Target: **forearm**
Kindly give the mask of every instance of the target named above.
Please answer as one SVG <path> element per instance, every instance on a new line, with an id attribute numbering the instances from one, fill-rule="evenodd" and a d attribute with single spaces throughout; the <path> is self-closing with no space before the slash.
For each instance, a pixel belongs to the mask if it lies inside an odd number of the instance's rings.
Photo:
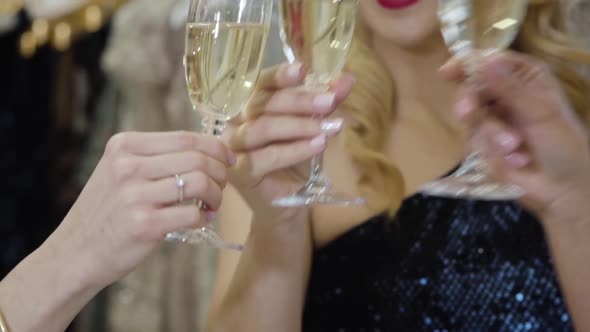
<path id="1" fill-rule="evenodd" d="M 545 220 L 545 228 L 559 278 L 561 287 L 564 294 L 575 325 L 578 331 L 590 331 L 590 289 L 590 260 L 590 211 L 587 207 L 585 211 L 573 212 L 570 220 L 566 217 L 552 217 Z"/>
<path id="2" fill-rule="evenodd" d="M 51 244 L 51 239 L 20 263 L 0 284 L 0 308 L 4 313 L 6 320 L 12 331 L 21 332 L 59 332 L 64 331 L 77 314 L 90 299 L 99 291 L 99 287 L 94 287 L 87 282 L 85 267 L 72 257 L 71 253 L 62 252 Z"/>
<path id="3" fill-rule="evenodd" d="M 212 314 L 208 327 L 208 331 L 254 331 L 258 332 L 273 331 L 300 331 L 301 317 L 309 258 L 310 239 L 306 235 L 306 221 L 302 220 L 276 226 L 259 226 L 254 222 L 239 263 L 230 285 L 219 307 Z"/>

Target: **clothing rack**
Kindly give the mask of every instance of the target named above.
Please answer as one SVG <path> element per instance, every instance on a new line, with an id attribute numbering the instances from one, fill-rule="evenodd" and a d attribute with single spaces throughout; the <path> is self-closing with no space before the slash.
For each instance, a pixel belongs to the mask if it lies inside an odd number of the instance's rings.
<path id="1" fill-rule="evenodd" d="M 16 13 L 22 9 L 23 5 L 23 1 L 21 0 L 2 0 L 2 2 L 0 2 L 0 16 L 8 15 L 12 15 Z"/>
<path id="2" fill-rule="evenodd" d="M 49 17 L 33 17 L 32 22 L 28 30 L 23 33 L 20 38 L 20 55 L 28 59 L 36 54 L 38 49 L 47 45 L 58 51 L 67 51 L 75 40 L 87 34 L 96 32 L 102 29 L 116 11 L 129 0 L 88 0 L 60 15 Z M 19 0 L 8 0 L 11 1 L 21 1 Z"/>

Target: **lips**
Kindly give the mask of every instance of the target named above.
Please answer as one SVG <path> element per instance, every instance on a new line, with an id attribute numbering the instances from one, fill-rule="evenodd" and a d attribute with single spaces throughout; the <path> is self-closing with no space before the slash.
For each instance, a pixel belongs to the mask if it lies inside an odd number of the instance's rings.
<path id="1" fill-rule="evenodd" d="M 383 7 L 387 9 L 397 10 L 404 9 L 413 5 L 417 3 L 420 0 L 377 0 L 378 3 Z"/>

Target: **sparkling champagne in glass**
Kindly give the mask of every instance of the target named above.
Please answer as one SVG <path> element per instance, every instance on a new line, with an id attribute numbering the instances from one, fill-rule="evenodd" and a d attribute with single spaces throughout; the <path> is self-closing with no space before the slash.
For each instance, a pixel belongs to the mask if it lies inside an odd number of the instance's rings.
<path id="1" fill-rule="evenodd" d="M 517 35 L 526 13 L 528 0 L 438 0 L 438 9 L 443 35 L 451 53 L 462 56 L 466 56 L 466 71 L 469 76 L 468 83 L 478 88 L 478 68 L 480 59 L 508 48 Z M 498 183 L 490 179 L 487 174 L 487 166 L 479 151 L 475 150 L 467 158 L 459 169 L 449 177 L 430 183 L 423 187 L 423 191 L 432 195 L 448 197 L 459 197 L 483 200 L 511 200 L 519 198 L 524 194 L 522 189 L 514 185 Z"/>
<path id="2" fill-rule="evenodd" d="M 194 110 L 201 114 L 203 131 L 205 134 L 221 136 L 226 122 L 238 115 L 252 94 L 260 72 L 272 14 L 272 0 L 191 0 L 188 21 L 186 28 L 186 45 L 184 58 L 185 74 L 188 91 Z M 242 246 L 225 242 L 208 226 L 197 230 L 185 230 L 169 234 L 168 239 L 197 244 L 204 242 L 215 247 L 240 250 Z M 201 202 L 200 207 L 205 208 Z"/>
<path id="3" fill-rule="evenodd" d="M 308 70 L 303 89 L 315 92 L 325 92 L 329 90 L 329 83 L 339 76 L 345 64 L 352 42 L 356 20 L 358 0 L 279 0 L 281 36 L 284 52 L 291 63 L 298 62 L 303 63 Z M 292 207 L 320 204 L 335 204 L 346 205 L 363 204 L 364 200 L 360 198 L 355 198 L 345 194 L 334 192 L 331 185 L 322 172 L 322 162 L 323 156 L 319 155 L 313 158 L 310 178 L 301 190 L 291 196 L 276 199 L 273 203 L 275 206 Z"/>

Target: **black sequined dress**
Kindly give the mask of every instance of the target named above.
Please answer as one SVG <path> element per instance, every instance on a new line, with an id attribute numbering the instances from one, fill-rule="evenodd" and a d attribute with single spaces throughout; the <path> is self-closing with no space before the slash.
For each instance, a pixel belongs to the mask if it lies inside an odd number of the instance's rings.
<path id="1" fill-rule="evenodd" d="M 385 215 L 376 217 L 351 230 L 314 254 L 303 320 L 304 331 L 440 331 L 555 331 L 562 332 L 574 330 L 556 279 L 542 227 L 536 219 L 514 203 L 472 201 L 431 197 L 419 194 L 405 200 L 396 218 L 390 221 Z"/>

